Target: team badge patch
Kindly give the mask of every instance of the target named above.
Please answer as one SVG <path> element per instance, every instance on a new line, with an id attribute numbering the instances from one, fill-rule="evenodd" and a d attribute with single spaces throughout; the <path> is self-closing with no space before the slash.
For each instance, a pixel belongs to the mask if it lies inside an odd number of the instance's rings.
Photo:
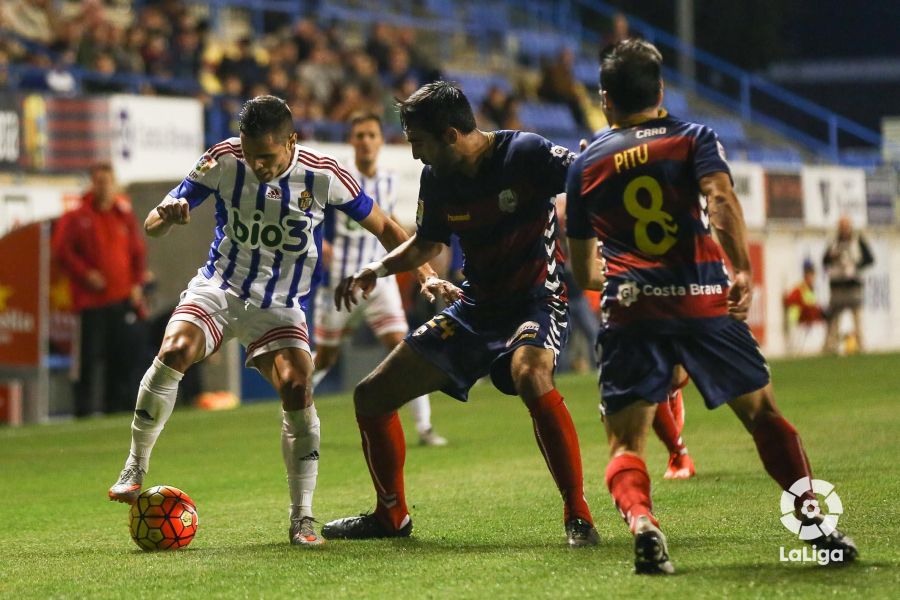
<path id="1" fill-rule="evenodd" d="M 301 210 L 306 211 L 310 209 L 312 205 L 314 199 L 312 194 L 308 190 L 304 190 L 300 192 L 299 206 Z"/>
<path id="2" fill-rule="evenodd" d="M 640 290 L 634 281 L 625 281 L 619 285 L 617 292 L 617 299 L 622 306 L 627 307 L 637 301 Z"/>
<path id="3" fill-rule="evenodd" d="M 509 339 L 506 344 L 507 347 L 510 347 L 519 341 L 536 338 L 540 327 L 538 323 L 534 321 L 526 321 L 519 326 L 514 334 Z"/>
<path id="4" fill-rule="evenodd" d="M 515 211 L 518 201 L 517 194 L 511 189 L 507 189 L 500 192 L 499 197 L 499 207 L 501 211 L 511 213 Z"/>

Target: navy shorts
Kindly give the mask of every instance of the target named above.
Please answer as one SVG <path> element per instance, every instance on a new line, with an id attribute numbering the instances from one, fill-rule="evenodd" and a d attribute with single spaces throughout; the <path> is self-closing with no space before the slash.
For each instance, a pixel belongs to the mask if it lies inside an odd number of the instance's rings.
<path id="1" fill-rule="evenodd" d="M 515 310 L 499 319 L 493 319 L 487 324 L 477 325 L 466 315 L 469 311 L 458 301 L 408 335 L 404 341 L 415 351 L 448 375 L 452 382 L 440 390 L 461 401 L 467 401 L 469 390 L 477 380 L 489 374 L 496 388 L 507 395 L 518 395 L 511 378 L 510 365 L 512 354 L 519 347 L 529 345 L 553 350 L 555 361 L 567 338 L 568 315 L 566 303 L 557 297 L 549 297 Z"/>
<path id="2" fill-rule="evenodd" d="M 703 397 L 707 408 L 713 409 L 737 397 L 762 388 L 770 381 L 769 368 L 747 324 L 729 318 L 723 327 L 713 331 L 688 334 L 657 334 L 619 329 L 605 329 L 598 336 L 598 350 L 600 354 L 600 369 L 601 409 L 604 414 L 612 414 L 639 400 L 660 403 L 666 400 L 670 388 L 673 368 L 677 364 L 683 365 Z"/>

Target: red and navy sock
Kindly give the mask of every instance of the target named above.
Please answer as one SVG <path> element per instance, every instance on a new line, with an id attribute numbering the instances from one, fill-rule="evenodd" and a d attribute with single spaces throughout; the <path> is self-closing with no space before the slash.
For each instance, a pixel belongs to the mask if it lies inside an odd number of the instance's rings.
<path id="1" fill-rule="evenodd" d="M 658 526 L 658 522 L 652 513 L 652 501 L 650 495 L 650 478 L 644 461 L 639 457 L 633 454 L 620 454 L 612 459 L 607 466 L 605 477 L 606 484 L 617 508 L 628 526 L 633 531 L 636 518 L 640 516 L 648 516 L 654 525 Z"/>
<path id="2" fill-rule="evenodd" d="M 797 431 L 785 418 L 778 414 L 767 412 L 757 418 L 752 434 L 760 457 L 767 472 L 780 485 L 783 490 L 787 490 L 798 480 L 805 477 L 812 478 L 811 471 L 808 459 Z"/>
<path id="3" fill-rule="evenodd" d="M 361 435 L 363 451 L 377 494 L 377 502 L 375 514 L 382 522 L 396 529 L 403 527 L 408 517 L 408 510 L 405 500 L 403 469 L 406 449 L 404 434 L 397 411 L 374 417 L 356 416 Z"/>
<path id="4" fill-rule="evenodd" d="M 680 428 L 672 411 L 671 406 L 669 401 L 665 401 L 656 405 L 656 410 L 653 422 L 653 428 L 656 434 L 666 447 L 670 454 L 682 453 L 686 448 L 680 434 Z"/>
<path id="5" fill-rule="evenodd" d="M 564 500 L 564 520 L 567 521 L 571 518 L 581 518 L 593 524 L 592 517 L 584 495 L 582 464 L 578 438 L 571 416 L 562 397 L 555 388 L 531 402 L 526 401 L 533 423 L 536 440 Z"/>

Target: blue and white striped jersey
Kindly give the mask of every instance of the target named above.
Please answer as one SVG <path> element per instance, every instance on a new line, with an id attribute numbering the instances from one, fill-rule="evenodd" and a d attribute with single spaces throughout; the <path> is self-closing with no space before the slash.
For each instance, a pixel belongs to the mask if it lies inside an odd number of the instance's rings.
<path id="1" fill-rule="evenodd" d="M 325 206 L 332 205 L 356 221 L 363 220 L 371 211 L 374 202 L 361 188 L 353 176 L 333 158 L 297 144 L 292 162 L 283 174 L 267 183 L 260 183 L 244 160 L 239 138 L 228 138 L 203 154 L 188 175 L 169 195 L 187 200 L 192 210 L 212 194 L 215 198 L 215 233 L 206 263 L 198 272 L 224 290 L 262 308 L 306 306 L 306 301 L 323 276 L 320 260 Z"/>
<path id="2" fill-rule="evenodd" d="M 328 282 L 332 286 L 356 272 L 365 265 L 381 258 L 387 253 L 375 236 L 366 230 L 348 213 L 338 213 L 333 207 L 325 207 L 325 239 L 332 244 L 332 256 Z M 350 172 L 359 183 L 363 192 L 372 198 L 386 214 L 392 215 L 397 201 L 397 195 L 394 176 L 391 172 L 377 171 L 374 177 L 365 177 L 355 167 L 351 167 Z"/>

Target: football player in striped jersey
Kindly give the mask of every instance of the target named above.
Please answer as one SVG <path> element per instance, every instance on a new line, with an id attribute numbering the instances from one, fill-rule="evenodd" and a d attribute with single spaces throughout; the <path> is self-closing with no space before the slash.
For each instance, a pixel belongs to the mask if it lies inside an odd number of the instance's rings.
<path id="1" fill-rule="evenodd" d="M 272 384 L 282 401 L 281 440 L 290 496 L 290 543 L 314 546 L 323 542 L 313 527 L 312 499 L 318 472 L 320 423 L 312 399 L 311 377 L 313 368 L 304 308 L 322 275 L 321 246 L 325 205 L 331 205 L 360 223 L 390 250 L 409 238 L 401 226 L 386 216 L 338 161 L 297 143 L 291 112 L 282 99 L 262 95 L 246 102 L 240 114 L 240 136 L 218 143 L 201 156 L 184 180 L 149 214 L 144 224 L 147 234 L 155 238 L 191 221 L 191 210 L 212 196 L 215 203 L 214 234 L 206 262 L 189 283 L 167 327 L 160 351 L 140 383 L 132 427 L 131 449 L 120 477 L 107 493 L 112 501 L 133 502 L 140 490 L 153 447 L 173 409 L 179 381 L 190 366 L 214 353 L 226 339 L 237 338 L 246 348 L 246 366 L 255 368 Z M 423 282 L 430 276 L 437 294 L 449 286 L 439 281 L 428 265 L 418 271 Z"/>

